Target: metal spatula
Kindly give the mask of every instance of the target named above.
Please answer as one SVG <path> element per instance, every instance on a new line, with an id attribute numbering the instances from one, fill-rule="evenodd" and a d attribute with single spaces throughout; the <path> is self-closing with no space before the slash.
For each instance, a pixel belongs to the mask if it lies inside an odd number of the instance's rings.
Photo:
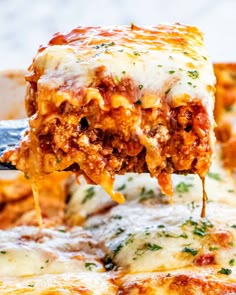
<path id="1" fill-rule="evenodd" d="M 0 121 L 0 157 L 7 151 L 10 149 L 13 149 L 18 147 L 20 142 L 20 139 L 28 127 L 28 119 L 23 119 L 19 120 L 6 120 Z M 9 163 L 1 163 L 0 161 L 0 170 L 15 170 L 16 168 L 12 165 Z"/>

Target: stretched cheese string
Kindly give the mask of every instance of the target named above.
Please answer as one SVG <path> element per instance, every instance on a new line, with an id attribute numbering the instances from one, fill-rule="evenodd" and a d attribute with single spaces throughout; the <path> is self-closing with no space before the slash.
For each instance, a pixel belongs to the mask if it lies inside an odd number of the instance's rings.
<path id="1" fill-rule="evenodd" d="M 42 215 L 40 206 L 39 201 L 39 196 L 40 184 L 40 180 L 37 178 L 33 177 L 31 181 L 32 190 L 34 199 L 34 203 L 35 207 L 36 217 L 39 227 L 42 228 L 43 224 L 42 219 Z"/>
<path id="2" fill-rule="evenodd" d="M 202 204 L 201 217 L 204 218 L 206 217 L 206 206 L 208 198 L 205 188 L 205 177 L 200 177 L 202 184 L 202 191 L 203 193 Z"/>

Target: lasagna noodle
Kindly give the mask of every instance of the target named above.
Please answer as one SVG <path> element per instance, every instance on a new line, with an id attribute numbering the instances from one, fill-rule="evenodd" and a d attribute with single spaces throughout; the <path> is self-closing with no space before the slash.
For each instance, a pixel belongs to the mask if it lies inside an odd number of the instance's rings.
<path id="1" fill-rule="evenodd" d="M 84 175 L 92 183 L 101 184 L 114 200 L 120 203 L 124 201 L 123 195 L 113 191 L 114 175 L 129 172 L 148 172 L 158 180 L 163 192 L 170 196 L 173 192 L 170 177 L 170 173 L 196 173 L 204 178 L 211 163 L 214 125 L 213 114 L 215 80 L 211 64 L 205 51 L 201 33 L 194 27 L 177 24 L 152 27 L 125 26 L 121 27 L 79 27 L 67 34 L 56 34 L 45 47 L 41 47 L 32 64 L 26 78 L 29 83 L 26 105 L 29 118 L 30 128 L 17 151 L 7 153 L 4 159 L 13 162 L 16 166 L 31 175 L 38 175 L 56 170 L 70 169 Z"/>

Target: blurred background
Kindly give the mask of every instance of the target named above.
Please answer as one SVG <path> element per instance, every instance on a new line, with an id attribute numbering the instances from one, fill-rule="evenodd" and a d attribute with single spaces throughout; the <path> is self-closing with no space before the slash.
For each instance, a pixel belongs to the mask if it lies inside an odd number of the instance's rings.
<path id="1" fill-rule="evenodd" d="M 205 42 L 213 61 L 236 61 L 236 0 L 143 0 L 52 0 L 41 0 L 37 1 L 29 0 L 0 0 L 0 70 L 9 69 L 24 69 L 28 67 L 40 44 L 46 44 L 52 34 L 59 31 L 66 32 L 79 25 L 92 25 L 129 24 L 133 22 L 138 25 L 147 24 L 153 25 L 163 22 L 179 22 L 197 26 L 205 33 Z"/>

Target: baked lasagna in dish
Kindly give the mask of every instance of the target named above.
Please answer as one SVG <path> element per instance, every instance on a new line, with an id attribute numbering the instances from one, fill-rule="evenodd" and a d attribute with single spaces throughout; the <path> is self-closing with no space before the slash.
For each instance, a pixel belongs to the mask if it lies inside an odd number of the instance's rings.
<path id="1" fill-rule="evenodd" d="M 40 295 L 165 295 L 227 295 L 236 294 L 236 188 L 234 175 L 227 170 L 222 162 L 221 148 L 224 143 L 221 139 L 216 146 L 214 159 L 211 167 L 205 178 L 205 184 L 208 195 L 207 214 L 205 218 L 200 218 L 202 192 L 201 181 L 197 175 L 172 175 L 175 204 L 170 204 L 167 196 L 163 194 L 155 179 L 146 174 L 127 173 L 116 177 L 113 189 L 123 194 L 127 200 L 125 204 L 120 205 L 110 199 L 109 195 L 101 186 L 89 184 L 80 176 L 80 186 L 73 180 L 73 176 L 68 172 L 52 173 L 44 179 L 40 192 L 40 203 L 42 211 L 43 226 L 39 229 L 33 207 L 33 198 L 29 179 L 23 175 L 14 180 L 0 180 L 0 264 L 0 294 L 5 295 L 19 294 Z M 227 88 L 223 95 L 217 95 L 217 100 L 222 100 L 223 106 Z M 233 116 L 232 112 L 226 111 L 217 124 L 228 115 Z"/>
<path id="2" fill-rule="evenodd" d="M 26 79 L 29 83 L 26 105 L 30 128 L 22 141 L 19 149 L 7 153 L 4 158 L 16 165 L 18 169 L 25 171 L 31 177 L 61 170 L 69 169 L 85 176 L 91 183 L 100 184 L 116 202 L 122 203 L 124 199 L 122 194 L 113 190 L 114 175 L 129 172 L 147 172 L 158 181 L 163 193 L 171 196 L 173 192 L 170 175 L 174 173 L 194 173 L 204 178 L 211 164 L 214 140 L 213 127 L 214 86 L 215 80 L 212 65 L 204 48 L 202 35 L 197 28 L 179 24 L 150 27 L 132 26 L 102 27 L 79 27 L 66 34 L 56 34 L 47 45 L 40 48 L 31 65 Z"/>

